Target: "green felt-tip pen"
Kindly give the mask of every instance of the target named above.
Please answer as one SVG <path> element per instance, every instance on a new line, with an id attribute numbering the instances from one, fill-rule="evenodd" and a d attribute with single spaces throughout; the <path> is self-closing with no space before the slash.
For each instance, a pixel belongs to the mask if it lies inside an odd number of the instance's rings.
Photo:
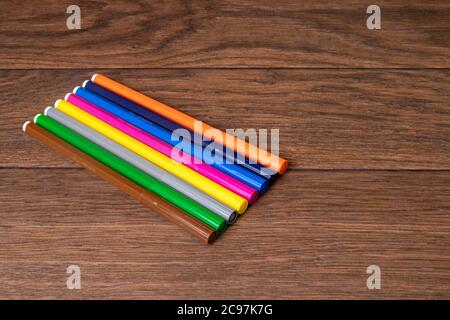
<path id="1" fill-rule="evenodd" d="M 99 161 L 136 183 L 160 196 L 217 231 L 222 232 L 226 229 L 227 225 L 226 220 L 207 209 L 196 202 L 161 182 L 148 175 L 127 162 L 121 159 L 71 130 L 48 117 L 39 113 L 34 119 L 34 123 L 47 130 Z"/>

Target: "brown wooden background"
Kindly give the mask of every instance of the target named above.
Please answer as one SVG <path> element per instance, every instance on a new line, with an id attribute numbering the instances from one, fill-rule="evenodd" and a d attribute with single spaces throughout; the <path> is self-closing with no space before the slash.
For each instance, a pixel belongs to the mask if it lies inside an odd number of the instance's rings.
<path id="1" fill-rule="evenodd" d="M 0 207 L 0 298 L 207 298 L 288 298 L 450 298 L 450 3 L 446 1 L 375 1 L 382 9 L 382 30 L 368 30 L 365 25 L 368 2 L 352 0 L 338 1 L 75 1 L 81 8 L 82 30 L 66 30 L 66 8 L 72 1 L 0 1 L 0 94 L 2 115 L 0 122 Z M 212 246 L 204 245 L 115 188 L 22 133 L 21 124 L 98 71 L 220 128 L 280 128 L 282 155 L 290 160 L 290 169 L 249 211 Z M 82 290 L 66 290 L 66 267 L 72 263 L 81 266 Z M 366 268 L 373 263 L 381 267 L 382 290 L 368 290 Z"/>

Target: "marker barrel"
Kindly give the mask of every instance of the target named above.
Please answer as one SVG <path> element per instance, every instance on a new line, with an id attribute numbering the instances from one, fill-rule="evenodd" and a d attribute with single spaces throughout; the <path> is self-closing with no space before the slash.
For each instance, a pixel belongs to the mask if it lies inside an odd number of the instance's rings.
<path id="1" fill-rule="evenodd" d="M 24 124 L 24 131 L 31 136 L 37 139 L 51 148 L 83 166 L 95 174 L 108 181 L 131 196 L 145 205 L 152 210 L 158 213 L 190 233 L 197 238 L 207 243 L 213 242 L 217 237 L 217 231 L 214 230 L 167 201 L 161 198 L 154 193 L 140 186 L 93 158 L 46 130 L 32 123 Z"/>
<path id="2" fill-rule="evenodd" d="M 35 119 L 35 123 L 86 153 L 131 180 L 145 188 L 155 193 L 206 224 L 215 230 L 222 232 L 226 229 L 227 224 L 224 219 L 201 206 L 196 202 L 141 171 L 125 161 L 119 158 L 85 138 L 77 134 L 73 131 L 44 115 L 38 115 Z"/>
<path id="3" fill-rule="evenodd" d="M 149 109 L 169 119 L 198 134 L 206 137 L 211 140 L 215 139 L 212 132 L 218 130 L 210 125 L 203 123 L 202 128 L 196 128 L 195 123 L 198 120 L 184 113 L 147 96 L 113 80 L 101 74 L 97 74 L 93 76 L 92 81 L 109 90 L 124 97 Z M 272 170 L 276 171 L 281 174 L 285 172 L 288 166 L 288 161 L 265 150 L 263 150 L 244 141 L 219 130 L 221 134 L 221 138 L 219 142 L 225 146 L 267 167 Z"/>
<path id="4" fill-rule="evenodd" d="M 54 120 L 101 147 L 115 155 L 158 180 L 164 183 L 197 202 L 201 205 L 224 218 L 230 224 L 235 222 L 237 216 L 233 209 L 228 207 L 166 171 L 148 161 L 112 140 L 104 136 L 73 118 L 54 108 L 49 107 L 45 111 L 45 115 Z"/>
<path id="5" fill-rule="evenodd" d="M 210 152 L 205 151 L 206 148 L 196 146 L 183 138 L 181 142 L 174 141 L 171 132 L 155 124 L 112 102 L 84 88 L 75 88 L 76 95 L 93 104 L 111 113 L 138 128 L 147 132 L 168 144 L 181 149 L 185 152 L 194 156 L 201 161 L 205 161 L 207 164 L 224 173 L 224 177 L 229 176 L 238 181 L 254 189 L 262 194 L 266 191 L 269 185 L 268 180 L 243 168 L 237 164 L 229 163 L 220 163 L 224 159 L 218 157 Z M 229 189 L 247 199 L 251 203 L 255 201 L 257 196 L 252 200 L 244 195 L 235 190 Z M 74 97 L 70 95 L 68 101 Z M 245 186 L 239 188 L 246 190 Z M 184 129 L 184 132 L 189 132 L 188 130 Z M 217 181 L 210 177 L 212 180 Z"/>
<path id="6" fill-rule="evenodd" d="M 167 130 L 171 134 L 176 130 L 185 128 L 178 124 L 162 116 L 129 100 L 106 89 L 88 80 L 83 83 L 83 88 L 100 96 L 156 125 Z M 220 146 L 215 145 L 214 152 L 214 159 L 219 163 L 223 163 L 232 168 L 232 164 L 243 168 L 266 179 L 270 182 L 274 180 L 276 176 L 276 172 L 273 171 L 255 162 L 254 162 L 231 150 L 220 145 Z M 201 146 L 203 150 L 210 145 L 210 141 L 203 141 L 202 138 L 190 131 L 189 132 L 189 141 L 193 144 L 197 144 Z M 184 149 L 193 149 L 195 146 L 190 146 Z M 262 194 L 261 190 L 257 190 Z M 245 172 L 240 174 L 245 174 Z"/>
<path id="7" fill-rule="evenodd" d="M 247 209 L 248 201 L 227 189 L 208 179 L 196 172 L 174 161 L 155 150 L 120 131 L 70 103 L 60 99 L 56 104 L 56 108 L 86 125 L 124 146 L 165 170 L 168 171 L 216 199 L 237 211 L 237 213 L 242 213 Z"/>

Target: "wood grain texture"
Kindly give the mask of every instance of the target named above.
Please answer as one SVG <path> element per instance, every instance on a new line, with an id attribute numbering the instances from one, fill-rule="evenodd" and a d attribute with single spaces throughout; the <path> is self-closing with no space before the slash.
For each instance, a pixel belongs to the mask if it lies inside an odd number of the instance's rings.
<path id="1" fill-rule="evenodd" d="M 87 297 L 106 298 L 265 298 L 448 298 L 450 258 L 448 248 L 450 244 L 450 205 L 450 172 L 390 172 L 338 171 L 322 172 L 293 170 L 277 181 L 272 190 L 257 203 L 213 245 L 205 246 L 110 185 L 98 179 L 85 169 L 0 169 L 1 200 L 8 199 L 3 208 L 9 215 L 1 224 L 0 251 L 3 285 L 0 297 L 29 298 L 80 298 Z M 65 289 L 65 267 L 74 263 L 82 268 L 82 289 L 78 294 Z M 375 292 L 366 289 L 366 266 L 377 263 L 382 269 L 382 290 Z M 285 198 L 300 199 L 286 203 Z"/>
<path id="2" fill-rule="evenodd" d="M 104 70 L 104 73 L 136 89 L 222 129 L 231 128 L 280 128 L 280 154 L 290 160 L 290 168 L 315 169 L 450 169 L 450 70 L 338 70 L 184 70 Z M 53 103 L 93 74 L 99 70 L 36 70 L 32 71 L 0 71 L 3 80 L 0 89 L 4 115 L 0 129 L 1 164 L 6 167 L 53 166 L 68 167 L 68 162 L 49 153 L 21 132 L 22 123 Z M 24 92 L 27 96 L 17 95 L 18 91 Z"/>
<path id="3" fill-rule="evenodd" d="M 376 1 L 382 11 L 382 30 L 372 31 L 365 27 L 367 2 L 348 0 L 332 3 L 328 1 L 95 1 L 77 1 L 82 11 L 82 31 L 68 31 L 65 26 L 69 1 L 44 0 L 0 1 L 0 169 L 0 299 L 23 298 L 85 299 L 89 298 L 210 299 L 391 298 L 450 299 L 450 3 L 446 1 Z M 254 206 L 214 244 L 208 247 L 105 182 L 22 133 L 21 125 L 98 71 L 219 128 L 280 128 L 281 155 L 290 160 L 290 168 Z M 73 263 L 82 267 L 82 290 L 66 290 L 66 268 Z M 381 266 L 382 290 L 366 289 L 366 267 L 373 264 Z"/>
<path id="4" fill-rule="evenodd" d="M 210 67 L 287 67 L 353 67 L 374 68 L 393 67 L 397 68 L 412 67 L 448 68 L 450 59 L 450 4 L 447 0 L 431 1 L 388 0 L 376 1 L 382 10 L 382 30 L 368 30 L 366 25 L 368 1 L 348 0 L 336 2 L 314 0 L 302 1 L 257 1 L 253 0 L 235 1 L 77 1 L 82 13 L 82 30 L 68 31 L 66 27 L 66 8 L 73 2 L 66 0 L 62 1 L 44 0 L 37 5 L 35 1 L 28 0 L 0 2 L 0 44 L 0 68 L 87 68 Z"/>

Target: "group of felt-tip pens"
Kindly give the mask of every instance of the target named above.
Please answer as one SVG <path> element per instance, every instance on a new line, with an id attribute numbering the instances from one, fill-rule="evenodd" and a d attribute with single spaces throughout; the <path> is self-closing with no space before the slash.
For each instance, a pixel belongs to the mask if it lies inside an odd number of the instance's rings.
<path id="1" fill-rule="evenodd" d="M 204 123 L 198 127 L 198 120 L 111 79 L 96 73 L 91 80 L 86 81 L 62 99 L 56 101 L 54 107 L 47 107 L 42 114 L 35 115 L 33 122 L 27 120 L 22 127 L 25 132 L 95 173 L 208 244 L 212 242 L 252 204 L 265 192 L 277 175 L 286 172 L 288 161 Z M 181 129 L 189 133 L 189 139 L 176 139 L 174 133 Z M 204 152 L 211 147 L 210 141 L 214 142 L 213 152 Z"/>

